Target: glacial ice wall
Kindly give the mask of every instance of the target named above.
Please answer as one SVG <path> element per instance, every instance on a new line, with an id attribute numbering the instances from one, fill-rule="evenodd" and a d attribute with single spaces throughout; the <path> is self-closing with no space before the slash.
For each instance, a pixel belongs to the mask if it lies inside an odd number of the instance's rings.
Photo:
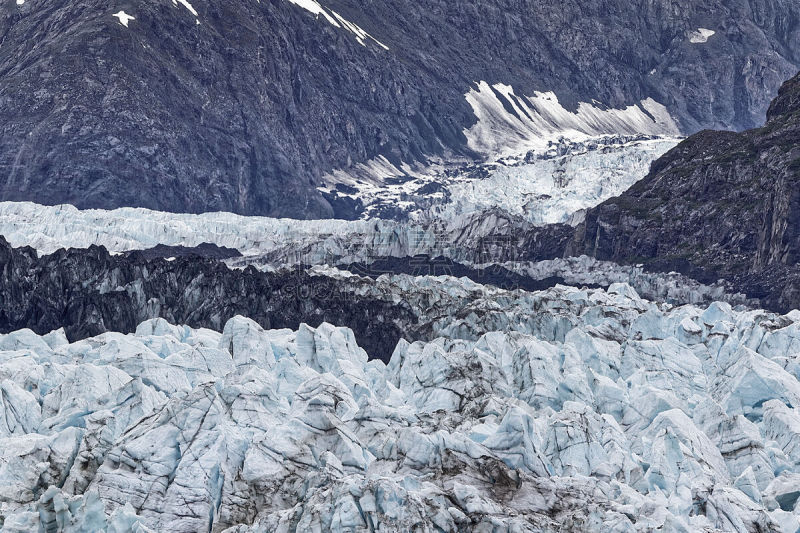
<path id="1" fill-rule="evenodd" d="M 59 330 L 42 337 L 25 330 L 0 336 L 0 510 L 3 530 L 128 531 L 467 531 L 796 531 L 800 525 L 800 312 L 782 316 L 761 311 L 736 311 L 727 304 L 675 307 L 643 300 L 628 285 L 616 284 L 607 291 L 557 287 L 539 294 L 545 314 L 525 332 L 495 332 L 488 323 L 477 340 L 456 339 L 457 330 L 431 342 L 400 343 L 388 365 L 372 360 L 357 345 L 351 331 L 326 324 L 314 329 L 266 331 L 244 317 L 232 318 L 221 333 L 148 320 L 130 335 L 112 333 L 70 344 Z"/>

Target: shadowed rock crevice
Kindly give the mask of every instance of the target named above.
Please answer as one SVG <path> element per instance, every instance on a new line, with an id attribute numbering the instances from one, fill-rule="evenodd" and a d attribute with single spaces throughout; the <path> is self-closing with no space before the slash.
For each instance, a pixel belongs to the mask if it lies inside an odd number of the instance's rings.
<path id="1" fill-rule="evenodd" d="M 141 251 L 125 256 L 111 256 L 104 248 L 95 246 L 85 250 L 64 250 L 39 258 L 31 248 L 12 249 L 4 240 L 0 240 L 0 331 L 7 332 L 28 327 L 41 334 L 63 327 L 71 341 L 110 331 L 131 333 L 141 321 L 162 316 L 173 323 L 183 323 L 220 330 L 228 319 L 236 315 L 247 315 L 266 328 L 297 328 L 301 322 L 315 326 L 327 321 L 345 325 L 355 331 L 360 343 L 376 357 L 387 359 L 402 335 L 414 335 L 407 327 L 416 323 L 416 318 L 405 304 L 354 295 L 348 282 L 298 271 L 263 273 L 254 269 L 232 270 L 218 261 L 195 256 L 149 260 Z"/>

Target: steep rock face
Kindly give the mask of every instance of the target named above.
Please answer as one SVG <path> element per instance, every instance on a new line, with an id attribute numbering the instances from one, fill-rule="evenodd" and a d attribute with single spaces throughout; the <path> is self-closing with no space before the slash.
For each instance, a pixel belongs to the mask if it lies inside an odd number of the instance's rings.
<path id="1" fill-rule="evenodd" d="M 288 2 L 197 3 L 198 14 L 167 0 L 109 6 L 106 2 L 29 1 L 17 8 L 7 1 L 0 24 L 4 44 L 2 48 L 2 164 L 6 179 L 3 196 L 94 207 L 113 205 L 154 206 L 189 212 L 213 210 L 319 217 L 331 216 L 332 210 L 314 189 L 312 169 L 344 164 L 350 154 L 365 154 L 364 139 L 373 144 L 382 131 L 392 131 L 398 151 L 421 150 L 422 135 L 408 133 L 411 125 L 385 118 L 403 114 L 406 102 L 420 99 L 417 88 L 410 88 L 407 97 L 397 84 L 405 69 L 395 60 L 379 53 L 377 45 L 367 47 Z M 383 90 L 369 106 L 369 87 L 379 61 L 389 73 Z M 111 15 L 122 7 L 135 18 L 125 27 Z M 371 107 L 383 110 L 384 118 L 372 118 Z"/>
<path id="2" fill-rule="evenodd" d="M 656 162 L 649 175 L 624 194 L 591 210 L 566 247 L 567 255 L 584 253 L 598 258 L 629 263 L 644 263 L 653 269 L 681 271 L 705 282 L 724 278 L 734 281 L 738 288 L 773 308 L 784 310 L 800 306 L 800 128 L 800 80 L 799 76 L 786 83 L 771 107 L 765 127 L 738 134 L 734 133 L 705 131 L 691 137 Z"/>
<path id="3" fill-rule="evenodd" d="M 663 105 L 687 133 L 703 127 L 745 128 L 758 123 L 776 87 L 800 65 L 798 34 L 800 7 L 792 0 L 581 2 L 471 0 L 465 3 L 426 0 L 421 3 L 387 0 L 365 4 L 346 0 L 302 3 L 307 9 L 287 0 L 226 3 L 209 1 L 83 2 L 28 0 L 22 3 L 4 2 L 0 11 L 0 176 L 0 198 L 95 207 L 139 206 L 186 212 L 217 210 L 304 218 L 332 216 L 334 208 L 316 188 L 323 173 L 382 156 L 392 163 L 474 155 L 463 132 L 477 121 L 465 96 L 479 81 L 514 86 L 516 95 L 533 96 L 539 91 L 554 91 L 567 109 L 594 100 L 615 108 L 635 106 L 648 98 Z M 336 206 L 338 216 L 353 216 L 354 205 Z M 504 108 L 513 110 L 517 96 L 500 96 Z"/>
<path id="4" fill-rule="evenodd" d="M 470 74 L 463 79 L 499 82 L 514 86 L 516 95 L 532 96 L 535 91 L 554 91 L 565 103 L 588 102 L 588 96 L 617 109 L 651 97 L 666 106 L 688 132 L 704 127 L 746 128 L 762 124 L 763 114 L 779 85 L 797 70 L 784 68 L 799 61 L 798 7 L 790 3 L 755 0 L 713 1 L 701 0 L 610 2 L 567 2 L 507 0 L 454 3 L 443 0 L 424 0 L 419 5 L 393 1 L 391 13 L 384 2 L 361 3 L 356 0 L 339 0 L 330 4 L 358 21 L 359 12 L 370 21 L 386 15 L 391 23 L 381 27 L 381 37 L 405 50 L 413 50 L 434 65 L 445 65 L 447 72 Z M 700 30 L 710 30 L 711 35 L 704 39 L 696 39 Z M 732 62 L 723 65 L 723 56 Z"/>

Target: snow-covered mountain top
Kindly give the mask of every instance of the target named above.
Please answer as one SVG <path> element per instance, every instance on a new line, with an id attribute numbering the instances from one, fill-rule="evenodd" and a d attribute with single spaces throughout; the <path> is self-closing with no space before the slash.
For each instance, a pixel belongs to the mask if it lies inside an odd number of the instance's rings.
<path id="1" fill-rule="evenodd" d="M 411 344 L 401 341 L 388 365 L 369 360 L 349 330 L 328 325 L 267 332 L 245 318 L 230 319 L 222 333 L 148 320 L 130 335 L 112 333 L 70 344 L 60 331 L 40 337 L 27 330 L 0 336 L 0 442 L 3 531 L 29 531 L 50 526 L 95 531 L 288 531 L 292 530 L 393 531 L 419 527 L 449 531 L 492 529 L 524 531 L 796 531 L 800 525 L 797 485 L 800 475 L 800 315 L 733 310 L 725 304 L 671 308 L 645 301 L 622 283 L 605 292 L 561 287 L 542 293 L 547 308 L 562 316 L 539 334 L 489 332 L 472 341 L 450 337 Z"/>

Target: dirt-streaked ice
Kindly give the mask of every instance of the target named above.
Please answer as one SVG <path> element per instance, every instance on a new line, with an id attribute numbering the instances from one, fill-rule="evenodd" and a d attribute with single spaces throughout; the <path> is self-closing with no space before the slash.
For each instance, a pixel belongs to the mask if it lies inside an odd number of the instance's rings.
<path id="1" fill-rule="evenodd" d="M 486 320 L 474 321 L 466 308 L 459 323 L 437 328 L 444 336 L 428 342 L 400 342 L 389 364 L 369 360 L 350 330 L 329 325 L 268 332 L 244 317 L 232 318 L 221 332 L 172 325 L 159 318 L 141 324 L 135 334 L 110 333 L 70 344 L 60 330 L 43 337 L 26 330 L 0 336 L 0 508 L 4 531 L 56 530 L 127 531 L 451 531 L 796 531 L 800 525 L 797 483 L 800 478 L 800 317 L 736 309 L 727 304 L 675 307 L 643 300 L 629 285 L 616 284 L 607 291 L 558 287 L 536 294 L 536 308 L 520 314 L 528 323 L 515 329 Z M 476 291 L 466 280 L 442 279 L 425 290 L 445 305 L 451 294 Z"/>

